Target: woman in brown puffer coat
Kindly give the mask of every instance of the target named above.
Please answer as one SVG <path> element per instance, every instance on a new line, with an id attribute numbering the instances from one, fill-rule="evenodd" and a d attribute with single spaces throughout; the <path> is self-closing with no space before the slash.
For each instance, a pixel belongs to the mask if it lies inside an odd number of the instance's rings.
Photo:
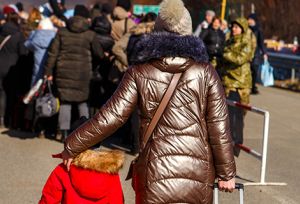
<path id="1" fill-rule="evenodd" d="M 208 64 L 208 58 L 202 41 L 198 38 L 192 37 L 192 27 L 191 18 L 181 0 L 164 0 L 161 6 L 160 14 L 156 21 L 155 29 L 157 33 L 147 35 L 140 40 L 136 46 L 137 52 L 135 65 L 128 69 L 119 87 L 111 98 L 100 110 L 95 116 L 72 133 L 65 142 L 65 149 L 62 153 L 65 165 L 70 166 L 73 157 L 110 135 L 124 124 L 136 106 L 140 109 L 140 117 L 141 121 L 140 136 L 144 134 L 171 80 L 174 73 L 183 72 L 181 79 L 168 105 L 156 127 L 147 145 L 140 139 L 142 152 L 139 157 L 143 162 L 143 166 L 136 176 L 137 184 L 135 189 L 136 195 L 136 203 L 142 204 L 177 203 L 197 204 L 202 203 L 212 203 L 213 184 L 216 177 L 219 181 L 219 187 L 227 191 L 232 191 L 235 184 L 234 178 L 236 174 L 226 101 L 222 85 L 214 68 Z"/>

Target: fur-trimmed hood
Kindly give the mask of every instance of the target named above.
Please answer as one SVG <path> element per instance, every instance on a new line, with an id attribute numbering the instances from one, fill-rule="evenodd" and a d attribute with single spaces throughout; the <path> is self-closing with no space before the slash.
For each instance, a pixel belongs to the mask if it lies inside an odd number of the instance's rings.
<path id="1" fill-rule="evenodd" d="M 77 156 L 73 161 L 73 165 L 74 165 L 81 168 L 98 172 L 112 174 L 116 174 L 122 168 L 124 161 L 124 153 L 120 151 L 116 150 L 106 151 L 101 151 L 87 150 Z"/>
<path id="2" fill-rule="evenodd" d="M 118 172 L 123 165 L 124 161 L 124 155 L 122 152 L 114 150 L 110 151 L 98 151 L 88 150 L 78 155 L 75 159 L 74 159 L 69 172 L 68 171 L 70 181 L 72 185 L 72 187 L 80 197 L 92 200 L 96 203 L 104 203 L 103 199 L 107 197 L 111 192 L 113 188 L 117 188 L 121 185 L 119 177 Z M 82 203 L 73 201 L 72 203 Z"/>
<path id="3" fill-rule="evenodd" d="M 135 35 L 139 35 L 149 33 L 153 31 L 154 29 L 154 24 L 156 23 L 152 22 L 148 22 L 146 23 L 141 23 L 133 27 L 130 31 L 131 34 Z"/>
<path id="4" fill-rule="evenodd" d="M 169 58 L 173 58 L 177 57 L 191 59 L 198 63 L 208 63 L 208 57 L 205 46 L 203 42 L 200 38 L 189 35 L 181 36 L 177 34 L 173 33 L 165 32 L 155 32 L 144 36 L 137 44 L 135 49 L 136 56 L 132 57 L 134 59 L 133 64 L 141 64 L 149 62 L 152 60 L 158 59 Z M 168 71 L 167 69 L 163 71 Z"/>

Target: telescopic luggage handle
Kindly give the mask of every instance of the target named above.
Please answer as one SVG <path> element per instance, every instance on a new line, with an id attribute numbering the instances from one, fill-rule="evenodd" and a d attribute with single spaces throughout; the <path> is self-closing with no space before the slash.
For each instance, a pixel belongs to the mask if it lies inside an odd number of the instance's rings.
<path id="1" fill-rule="evenodd" d="M 244 185 L 240 183 L 236 183 L 235 185 L 235 189 L 240 190 L 240 189 L 244 189 Z M 218 183 L 214 183 L 214 187 L 215 189 L 218 188 Z"/>
<path id="2" fill-rule="evenodd" d="M 235 185 L 235 189 L 239 190 L 240 198 L 240 204 L 244 204 L 244 185 L 240 183 L 236 183 Z M 214 204 L 218 204 L 219 203 L 218 194 L 218 183 L 215 183 L 214 186 Z"/>

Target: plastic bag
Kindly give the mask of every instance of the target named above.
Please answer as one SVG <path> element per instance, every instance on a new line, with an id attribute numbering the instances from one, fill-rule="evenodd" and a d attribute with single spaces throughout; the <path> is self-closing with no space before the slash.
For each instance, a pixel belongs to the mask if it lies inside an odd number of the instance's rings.
<path id="1" fill-rule="evenodd" d="M 263 64 L 260 66 L 259 73 L 260 77 L 259 75 L 260 83 L 264 86 L 272 86 L 274 85 L 274 81 L 273 68 L 266 59 Z"/>

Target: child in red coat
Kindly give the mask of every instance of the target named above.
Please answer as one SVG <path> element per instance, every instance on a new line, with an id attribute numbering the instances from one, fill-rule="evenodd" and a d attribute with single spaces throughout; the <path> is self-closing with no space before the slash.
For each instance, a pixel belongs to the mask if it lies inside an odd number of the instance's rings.
<path id="1" fill-rule="evenodd" d="M 60 204 L 58 203 L 67 204 L 124 204 L 123 195 L 119 176 L 118 172 L 124 163 L 124 155 L 122 152 L 114 150 L 110 151 L 100 151 L 88 150 L 78 155 L 78 156 L 74 159 L 69 172 L 63 164 L 58 165 L 50 175 L 44 187 L 41 199 L 38 204 Z"/>

